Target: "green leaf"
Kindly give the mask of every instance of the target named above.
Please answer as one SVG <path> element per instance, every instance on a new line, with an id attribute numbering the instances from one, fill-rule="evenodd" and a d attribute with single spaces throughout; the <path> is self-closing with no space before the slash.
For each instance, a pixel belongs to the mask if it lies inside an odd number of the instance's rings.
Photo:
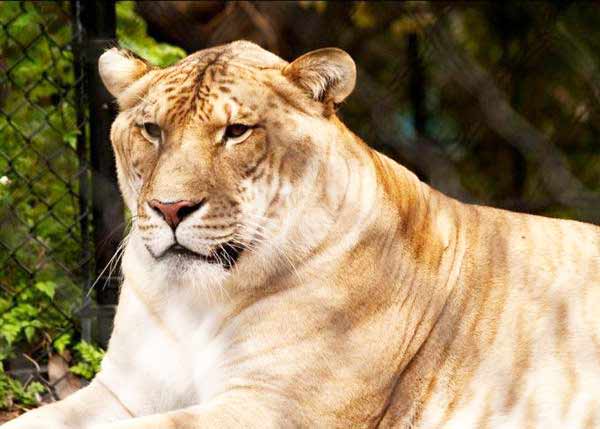
<path id="1" fill-rule="evenodd" d="M 79 361 L 74 365 L 70 367 L 70 371 L 75 374 L 79 375 L 89 380 L 91 380 L 100 369 L 102 360 L 104 356 L 104 350 L 98 347 L 84 341 L 80 341 L 74 348 L 76 352 L 76 359 Z"/>
<path id="2" fill-rule="evenodd" d="M 80 131 L 78 130 L 74 130 L 67 132 L 63 137 L 63 141 L 69 145 L 72 149 L 76 150 L 77 146 L 77 137 L 80 133 Z"/>
<path id="3" fill-rule="evenodd" d="M 135 1 L 120 1 L 116 3 L 117 23 L 117 27 L 116 32 L 119 43 L 152 63 L 162 67 L 168 66 L 185 57 L 187 53 L 181 48 L 164 43 L 159 43 L 147 34 L 147 25 L 143 19 L 135 12 Z"/>
<path id="4" fill-rule="evenodd" d="M 45 281 L 47 282 L 38 282 L 35 284 L 35 288 L 41 291 L 45 294 L 50 298 L 54 298 L 55 291 L 56 289 L 56 285 L 54 282 L 50 281 Z"/>
<path id="5" fill-rule="evenodd" d="M 35 335 L 36 331 L 36 330 L 34 326 L 27 326 L 26 328 L 25 326 L 24 332 L 28 342 L 31 343 Z"/>
<path id="6" fill-rule="evenodd" d="M 62 354 L 71 343 L 72 337 L 73 336 L 69 333 L 64 333 L 54 340 L 53 345 L 56 351 Z"/>

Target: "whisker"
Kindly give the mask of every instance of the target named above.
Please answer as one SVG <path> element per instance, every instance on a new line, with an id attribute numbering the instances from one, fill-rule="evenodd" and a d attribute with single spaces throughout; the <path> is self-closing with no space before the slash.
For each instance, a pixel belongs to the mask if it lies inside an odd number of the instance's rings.
<path id="1" fill-rule="evenodd" d="M 85 297 L 89 298 L 91 294 L 95 287 L 108 269 L 108 275 L 102 288 L 106 287 L 108 280 L 112 275 L 121 260 L 130 237 L 135 228 L 134 222 L 137 216 L 132 216 L 127 224 L 126 229 L 129 230 L 123 238 L 117 247 L 112 257 L 98 275 L 88 290 Z"/>

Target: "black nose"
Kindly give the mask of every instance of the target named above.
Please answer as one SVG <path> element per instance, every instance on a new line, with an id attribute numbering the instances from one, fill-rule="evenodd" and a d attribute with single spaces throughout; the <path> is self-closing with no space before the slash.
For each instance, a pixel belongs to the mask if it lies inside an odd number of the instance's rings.
<path id="1" fill-rule="evenodd" d="M 186 217 L 198 209 L 204 204 L 204 199 L 198 202 L 183 200 L 170 203 L 164 203 L 154 199 L 147 202 L 157 213 L 161 215 L 173 230 L 175 230 L 181 221 Z"/>

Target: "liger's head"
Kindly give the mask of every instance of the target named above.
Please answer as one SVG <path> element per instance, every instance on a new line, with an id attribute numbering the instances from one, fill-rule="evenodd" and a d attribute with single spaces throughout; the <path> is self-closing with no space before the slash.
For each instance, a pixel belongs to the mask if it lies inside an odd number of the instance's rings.
<path id="1" fill-rule="evenodd" d="M 303 195 L 310 192 L 310 183 L 325 152 L 323 142 L 336 126 L 332 118 L 334 107 L 349 95 L 355 84 L 356 68 L 349 55 L 338 49 L 329 48 L 311 52 L 290 63 L 250 42 L 242 41 L 200 51 L 167 68 L 156 68 L 128 51 L 114 48 L 104 53 L 99 60 L 100 75 L 107 89 L 117 100 L 119 113 L 112 127 L 111 138 L 116 156 L 119 184 L 127 206 L 135 217 L 134 237 L 155 265 L 171 271 L 194 267 L 195 271 L 224 275 L 251 255 L 256 254 L 284 231 Z"/>

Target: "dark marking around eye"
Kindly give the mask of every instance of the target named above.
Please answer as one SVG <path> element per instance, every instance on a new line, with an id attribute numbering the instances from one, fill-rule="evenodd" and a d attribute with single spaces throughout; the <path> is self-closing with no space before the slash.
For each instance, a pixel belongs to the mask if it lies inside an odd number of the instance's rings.
<path id="1" fill-rule="evenodd" d="M 243 124 L 233 124 L 226 127 L 225 136 L 227 138 L 234 138 L 242 136 L 245 132 L 252 128 L 248 126 Z"/>
<path id="2" fill-rule="evenodd" d="M 157 124 L 149 122 L 146 122 L 142 125 L 145 131 L 150 137 L 155 138 L 160 138 L 161 136 L 161 129 Z"/>

